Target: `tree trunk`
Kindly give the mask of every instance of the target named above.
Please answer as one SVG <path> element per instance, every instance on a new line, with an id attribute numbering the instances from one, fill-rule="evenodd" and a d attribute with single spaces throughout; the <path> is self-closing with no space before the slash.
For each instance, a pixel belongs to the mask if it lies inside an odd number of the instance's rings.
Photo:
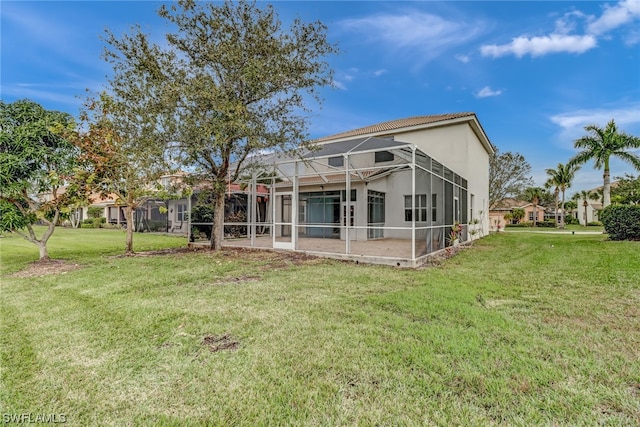
<path id="1" fill-rule="evenodd" d="M 533 219 L 533 226 L 536 227 L 537 225 L 537 200 L 534 200 L 534 204 Z"/>
<path id="2" fill-rule="evenodd" d="M 557 188 L 554 195 L 555 207 L 555 212 L 554 217 L 556 228 L 558 225 L 558 220 L 557 222 L 558 212 L 558 191 Z M 561 224 L 560 228 L 564 228 L 564 225 L 561 219 Z M 564 192 L 563 194 L 563 204 L 564 202 Z"/>
<path id="3" fill-rule="evenodd" d="M 562 190 L 562 213 L 561 217 L 560 228 L 563 229 L 565 228 L 565 190 Z M 557 203 L 556 205 L 556 216 L 557 214 Z"/>
<path id="4" fill-rule="evenodd" d="M 134 226 L 133 217 L 134 209 L 131 205 L 127 205 L 124 209 L 126 222 L 127 222 L 126 227 L 126 236 L 125 251 L 125 255 L 134 255 L 133 244 L 133 232 Z"/>
<path id="5" fill-rule="evenodd" d="M 604 183 L 603 188 L 603 209 L 611 204 L 610 195 L 610 171 L 608 166 L 608 162 L 607 160 L 604 170 L 603 179 Z"/>
<path id="6" fill-rule="evenodd" d="M 213 224 L 211 236 L 210 247 L 211 249 L 216 251 L 221 249 L 224 232 L 224 218 L 225 200 L 224 191 L 220 194 L 214 194 L 214 199 L 213 203 L 214 213 Z"/>
<path id="7" fill-rule="evenodd" d="M 587 224 L 587 209 L 588 203 L 585 198 L 584 204 L 583 202 L 584 210 L 584 225 L 586 228 Z"/>
<path id="8" fill-rule="evenodd" d="M 40 262 L 44 262 L 49 261 L 48 248 L 47 250 L 46 242 L 42 240 L 38 240 L 34 243 L 36 243 L 39 249 L 39 260 Z"/>

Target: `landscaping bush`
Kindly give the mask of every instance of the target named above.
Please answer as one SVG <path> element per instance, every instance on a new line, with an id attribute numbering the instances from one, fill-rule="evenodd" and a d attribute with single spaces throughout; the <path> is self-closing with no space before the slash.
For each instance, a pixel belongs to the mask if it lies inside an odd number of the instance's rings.
<path id="1" fill-rule="evenodd" d="M 88 223 L 86 220 L 80 225 L 80 228 L 95 228 L 92 220 L 91 219 Z"/>
<path id="2" fill-rule="evenodd" d="M 167 225 L 165 220 L 149 220 L 148 223 L 149 230 L 152 232 L 166 231 Z"/>
<path id="3" fill-rule="evenodd" d="M 192 223 L 213 223 L 214 218 L 214 214 L 212 206 L 202 204 L 198 204 L 192 208 L 191 213 Z M 198 236 L 201 234 L 205 235 L 208 240 L 212 239 L 211 238 L 212 230 L 212 225 L 193 225 L 191 233 L 192 237 L 194 236 Z"/>
<path id="4" fill-rule="evenodd" d="M 607 233 L 609 234 L 609 238 L 613 240 L 640 240 L 640 205 L 610 205 L 601 212 L 600 217 Z"/>
<path id="5" fill-rule="evenodd" d="M 528 228 L 533 226 L 534 225 L 530 222 L 522 222 L 524 223 L 512 224 L 508 224 L 504 227 L 509 228 Z"/>
<path id="6" fill-rule="evenodd" d="M 90 219 L 97 218 L 101 216 L 104 211 L 104 208 L 99 207 L 95 206 L 92 206 L 87 209 L 87 214 Z"/>
<path id="7" fill-rule="evenodd" d="M 103 226 L 106 222 L 106 218 L 104 217 L 99 217 L 91 219 L 93 226 L 93 228 L 102 228 Z"/>
<path id="8" fill-rule="evenodd" d="M 556 226 L 556 225 L 555 221 L 551 220 L 552 221 L 547 220 L 545 221 L 543 221 L 537 222 L 537 227 L 550 228 L 555 228 Z"/>
<path id="9" fill-rule="evenodd" d="M 598 221 L 592 221 L 587 224 L 587 226 L 595 226 L 599 227 L 603 226 L 602 222 Z"/>
<path id="10" fill-rule="evenodd" d="M 565 219 L 565 224 L 568 225 L 574 225 L 579 224 L 579 220 L 576 218 L 572 216 L 566 216 Z"/>

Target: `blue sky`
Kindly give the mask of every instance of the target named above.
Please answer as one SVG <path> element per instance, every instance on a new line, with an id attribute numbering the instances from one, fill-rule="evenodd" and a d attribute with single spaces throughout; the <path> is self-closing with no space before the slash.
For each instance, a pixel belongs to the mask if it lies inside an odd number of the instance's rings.
<path id="1" fill-rule="evenodd" d="M 621 130 L 640 137 L 640 0 L 614 2 L 583 1 L 579 2 L 549 1 L 542 2 L 502 1 L 399 2 L 365 1 L 322 2 L 281 1 L 273 3 L 285 24 L 298 15 L 305 21 L 319 20 L 327 25 L 330 40 L 338 44 L 343 54 L 328 60 L 335 71 L 336 88 L 323 90 L 323 108 L 314 107 L 310 137 L 319 137 L 388 120 L 412 116 L 468 111 L 475 112 L 492 142 L 502 151 L 515 151 L 523 154 L 532 166 L 535 183 L 541 186 L 545 180 L 544 170 L 566 161 L 574 154 L 573 141 L 585 134 L 583 127 L 591 122 L 603 126 L 613 117 Z M 3 0 L 0 4 L 1 30 L 1 52 L 0 97 L 6 102 L 28 97 L 46 107 L 77 115 L 86 89 L 101 91 L 112 68 L 100 58 L 105 45 L 101 38 L 107 28 L 119 35 L 137 23 L 159 43 L 169 28 L 155 13 L 161 2 L 129 1 L 12 2 Z M 578 174 L 570 192 L 602 185 L 601 172 L 586 164 Z M 630 166 L 614 160 L 611 171 L 614 176 L 633 171 Z"/>

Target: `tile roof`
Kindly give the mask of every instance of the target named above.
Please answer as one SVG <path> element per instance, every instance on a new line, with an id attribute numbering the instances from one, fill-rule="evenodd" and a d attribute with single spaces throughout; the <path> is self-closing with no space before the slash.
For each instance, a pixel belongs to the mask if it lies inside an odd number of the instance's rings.
<path id="1" fill-rule="evenodd" d="M 510 210 L 514 208 L 523 208 L 526 206 L 531 205 L 531 203 L 526 201 L 519 200 L 512 198 L 506 198 L 496 203 L 496 205 L 489 210 Z"/>
<path id="2" fill-rule="evenodd" d="M 418 116 L 407 118 L 388 121 L 360 128 L 320 138 L 313 142 L 322 142 L 340 138 L 354 137 L 364 135 L 382 133 L 404 128 L 429 124 L 449 120 L 467 117 L 475 117 L 475 114 L 471 112 L 463 112 L 459 113 L 453 113 L 436 115 Z"/>

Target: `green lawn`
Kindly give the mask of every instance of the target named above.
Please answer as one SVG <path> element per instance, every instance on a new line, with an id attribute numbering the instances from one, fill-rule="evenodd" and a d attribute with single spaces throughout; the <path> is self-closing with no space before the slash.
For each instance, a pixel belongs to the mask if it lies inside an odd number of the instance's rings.
<path id="1" fill-rule="evenodd" d="M 511 231 L 540 232 L 565 232 L 572 231 L 579 232 L 600 233 L 604 232 L 604 226 L 585 226 L 577 224 L 571 224 L 569 225 L 565 225 L 564 229 L 553 227 L 508 227 L 504 230 L 511 232 Z"/>
<path id="2" fill-rule="evenodd" d="M 270 252 L 187 253 L 125 258 L 114 256 L 122 252 L 124 237 L 120 231 L 85 230 L 57 230 L 51 240 L 51 255 L 80 267 L 63 273 L 21 278 L 14 275 L 37 256 L 36 246 L 27 246 L 14 236 L 1 238 L 2 267 L 0 351 L 2 356 L 1 410 L 3 414 L 64 414 L 69 425 L 558 425 L 640 425 L 640 242 L 609 242 L 604 235 L 505 233 L 491 235 L 438 266 L 412 270 L 285 256 Z M 136 234 L 137 251 L 184 244 L 184 239 Z"/>

